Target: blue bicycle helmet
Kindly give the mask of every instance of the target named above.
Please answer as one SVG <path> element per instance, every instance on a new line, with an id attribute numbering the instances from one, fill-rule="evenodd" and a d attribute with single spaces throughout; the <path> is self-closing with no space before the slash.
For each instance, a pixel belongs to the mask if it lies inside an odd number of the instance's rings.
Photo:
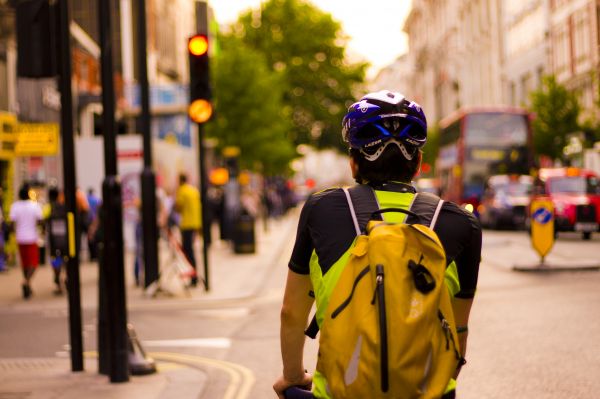
<path id="1" fill-rule="evenodd" d="M 372 160 L 377 159 L 387 145 L 392 143 L 398 145 L 405 157 L 411 159 L 416 151 L 425 145 L 427 138 L 427 123 L 425 115 L 420 105 L 407 99 L 400 93 L 385 90 L 367 94 L 358 101 L 350 106 L 347 113 L 343 119 L 343 126 L 342 133 L 344 141 L 348 143 L 351 148 L 359 149 L 367 159 Z"/>

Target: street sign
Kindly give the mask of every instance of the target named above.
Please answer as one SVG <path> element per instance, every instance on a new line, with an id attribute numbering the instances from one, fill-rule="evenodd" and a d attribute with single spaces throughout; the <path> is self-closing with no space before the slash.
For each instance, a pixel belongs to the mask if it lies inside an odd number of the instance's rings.
<path id="1" fill-rule="evenodd" d="M 538 253 L 542 259 L 542 264 L 544 258 L 550 251 L 554 243 L 554 207 L 552 202 L 547 199 L 533 199 L 530 209 L 531 219 L 531 234 L 532 246 Z"/>
<path id="2" fill-rule="evenodd" d="M 17 140 L 15 146 L 15 156 L 48 156 L 58 154 L 59 132 L 59 125 L 55 123 L 20 123 L 16 125 L 16 136 Z"/>
<path id="3" fill-rule="evenodd" d="M 15 136 L 15 127 L 17 123 L 17 117 L 13 114 L 4 112 L 0 112 L 0 159 L 6 160 L 14 158 L 15 144 L 16 139 Z"/>

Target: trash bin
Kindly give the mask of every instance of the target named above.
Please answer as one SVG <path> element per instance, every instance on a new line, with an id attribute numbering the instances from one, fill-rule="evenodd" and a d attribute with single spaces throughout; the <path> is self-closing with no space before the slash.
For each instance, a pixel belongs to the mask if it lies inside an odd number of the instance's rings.
<path id="1" fill-rule="evenodd" d="M 248 254 L 255 253 L 255 238 L 254 225 L 255 221 L 253 217 L 247 213 L 243 213 L 235 220 L 233 234 L 234 253 L 239 254 Z"/>

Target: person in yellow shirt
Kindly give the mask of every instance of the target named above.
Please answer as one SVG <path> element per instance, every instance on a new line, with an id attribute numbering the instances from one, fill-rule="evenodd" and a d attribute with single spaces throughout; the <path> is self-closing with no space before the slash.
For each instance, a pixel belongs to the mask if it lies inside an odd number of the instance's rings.
<path id="1" fill-rule="evenodd" d="M 201 219 L 200 196 L 198 189 L 188 183 L 187 177 L 184 173 L 179 176 L 179 186 L 176 193 L 175 207 L 180 216 L 179 228 L 182 236 L 182 244 L 183 252 L 194 269 L 196 271 L 196 263 L 193 246 L 194 240 L 201 227 Z M 198 280 L 195 275 L 191 281 L 191 286 L 196 286 Z"/>

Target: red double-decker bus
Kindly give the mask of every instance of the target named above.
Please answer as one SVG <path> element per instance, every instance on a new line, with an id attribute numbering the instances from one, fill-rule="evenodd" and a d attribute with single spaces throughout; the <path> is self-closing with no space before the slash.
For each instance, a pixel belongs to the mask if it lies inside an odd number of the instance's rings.
<path id="1" fill-rule="evenodd" d="M 500 174 L 529 174 L 533 163 L 531 117 L 525 109 L 513 107 L 480 107 L 461 109 L 440 121 L 440 145 L 438 157 L 436 161 L 436 176 L 439 180 L 442 198 L 461 204 L 472 204 L 476 211 L 484 190 L 485 182 L 489 176 Z"/>

